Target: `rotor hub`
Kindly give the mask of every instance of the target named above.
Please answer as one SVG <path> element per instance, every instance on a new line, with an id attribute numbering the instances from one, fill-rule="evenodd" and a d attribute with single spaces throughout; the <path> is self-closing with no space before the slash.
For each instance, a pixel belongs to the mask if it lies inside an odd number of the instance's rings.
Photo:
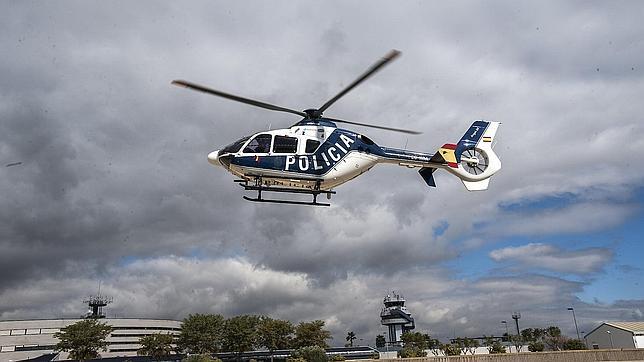
<path id="1" fill-rule="evenodd" d="M 318 109 L 307 109 L 303 111 L 307 116 L 307 118 L 312 119 L 316 119 L 321 117 L 323 113 L 323 112 Z"/>

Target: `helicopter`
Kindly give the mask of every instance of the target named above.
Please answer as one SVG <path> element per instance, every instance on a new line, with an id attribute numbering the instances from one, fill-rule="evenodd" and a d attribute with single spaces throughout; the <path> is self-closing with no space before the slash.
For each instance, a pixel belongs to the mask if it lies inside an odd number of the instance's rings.
<path id="1" fill-rule="evenodd" d="M 237 177 L 234 181 L 248 191 L 258 192 L 255 197 L 242 196 L 247 201 L 319 206 L 330 206 L 330 203 L 318 202 L 318 195 L 326 195 L 329 200 L 335 188 L 363 174 L 379 163 L 392 164 L 419 169 L 420 175 L 428 186 L 437 187 L 433 175 L 437 169 L 445 170 L 459 178 L 468 191 L 479 191 L 488 189 L 490 177 L 501 169 L 501 162 L 492 149 L 500 122 L 475 120 L 458 142 L 445 144 L 435 153 L 420 152 L 381 146 L 363 134 L 351 130 L 338 128 L 337 123 L 361 126 L 411 134 L 421 134 L 416 131 L 324 117 L 323 113 L 339 99 L 400 55 L 399 51 L 393 49 L 354 81 L 320 107 L 300 111 L 234 95 L 183 80 L 173 80 L 170 84 L 274 111 L 290 113 L 303 117 L 300 121 L 287 128 L 259 132 L 242 138 L 220 149 L 207 154 L 208 161 L 213 165 L 222 167 Z M 312 195 L 312 201 L 289 200 L 265 197 L 265 192 Z"/>

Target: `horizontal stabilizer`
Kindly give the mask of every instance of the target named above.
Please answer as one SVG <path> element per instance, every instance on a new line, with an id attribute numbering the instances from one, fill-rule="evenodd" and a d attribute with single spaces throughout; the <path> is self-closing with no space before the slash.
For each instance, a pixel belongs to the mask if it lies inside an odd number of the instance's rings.
<path id="1" fill-rule="evenodd" d="M 486 179 L 479 181 L 472 182 L 463 180 L 462 181 L 464 185 L 468 191 L 483 191 L 488 189 L 489 183 L 490 178 L 486 178 Z"/>
<path id="2" fill-rule="evenodd" d="M 428 186 L 432 187 L 436 187 L 435 181 L 433 177 L 433 173 L 436 169 L 437 168 L 428 167 L 424 167 L 419 170 L 419 172 L 421 176 L 425 181 Z"/>

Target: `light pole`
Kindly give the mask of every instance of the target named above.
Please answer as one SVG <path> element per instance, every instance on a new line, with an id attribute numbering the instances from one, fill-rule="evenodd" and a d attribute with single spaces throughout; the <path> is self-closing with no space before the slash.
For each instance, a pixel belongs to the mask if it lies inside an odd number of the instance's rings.
<path id="1" fill-rule="evenodd" d="M 568 311 L 572 311 L 574 323 L 575 325 L 577 336 L 578 338 L 576 339 L 580 340 L 580 336 L 578 327 L 575 314 L 574 309 L 573 307 L 571 307 L 567 308 Z"/>
<path id="2" fill-rule="evenodd" d="M 509 340 L 509 334 L 507 322 L 506 320 L 502 320 L 501 323 L 505 325 L 506 333 L 506 340 Z"/>
<path id="3" fill-rule="evenodd" d="M 611 349 L 615 349 L 614 348 L 613 342 L 612 335 L 611 331 L 606 331 L 606 332 L 609 336 L 610 341 Z"/>
<path id="4" fill-rule="evenodd" d="M 584 336 L 584 343 L 586 347 L 586 349 L 589 349 L 586 336 L 586 332 L 585 331 L 581 331 L 581 334 L 585 335 Z"/>

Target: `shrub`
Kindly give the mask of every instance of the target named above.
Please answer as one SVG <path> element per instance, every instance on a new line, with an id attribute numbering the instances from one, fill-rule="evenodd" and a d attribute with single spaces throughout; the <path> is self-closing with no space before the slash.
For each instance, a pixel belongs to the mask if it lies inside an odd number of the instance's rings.
<path id="1" fill-rule="evenodd" d="M 538 341 L 533 341 L 535 342 L 530 342 L 528 346 L 528 350 L 531 352 L 540 352 L 544 351 L 544 347 L 545 347 L 543 343 Z"/>
<path id="2" fill-rule="evenodd" d="M 489 350 L 490 355 L 491 354 L 497 354 L 506 353 L 506 350 L 504 346 L 497 340 L 496 339 L 490 347 Z"/>
<path id="3" fill-rule="evenodd" d="M 585 350 L 586 348 L 585 343 L 578 339 L 567 339 L 563 344 L 563 349 L 566 350 Z"/>
<path id="4" fill-rule="evenodd" d="M 206 354 L 195 354 L 186 357 L 181 361 L 184 362 L 221 362 L 221 360 L 216 358 L 214 358 L 210 355 Z"/>
<path id="5" fill-rule="evenodd" d="M 328 362 L 328 358 L 324 349 L 318 346 L 310 346 L 306 347 L 302 347 L 296 350 L 291 354 L 291 358 L 298 359 L 302 359 L 308 362 Z"/>
<path id="6" fill-rule="evenodd" d="M 399 357 L 403 358 L 424 357 L 428 354 L 423 350 L 415 346 L 411 345 L 407 345 L 401 349 L 398 353 Z"/>
<path id="7" fill-rule="evenodd" d="M 449 343 L 451 344 L 444 344 L 442 349 L 445 355 L 448 356 L 454 356 L 461 355 L 462 351 L 461 347 L 459 345 Z"/>
<path id="8" fill-rule="evenodd" d="M 304 358 L 298 357 L 291 357 L 293 356 L 286 358 L 286 362 L 307 362 Z"/>

